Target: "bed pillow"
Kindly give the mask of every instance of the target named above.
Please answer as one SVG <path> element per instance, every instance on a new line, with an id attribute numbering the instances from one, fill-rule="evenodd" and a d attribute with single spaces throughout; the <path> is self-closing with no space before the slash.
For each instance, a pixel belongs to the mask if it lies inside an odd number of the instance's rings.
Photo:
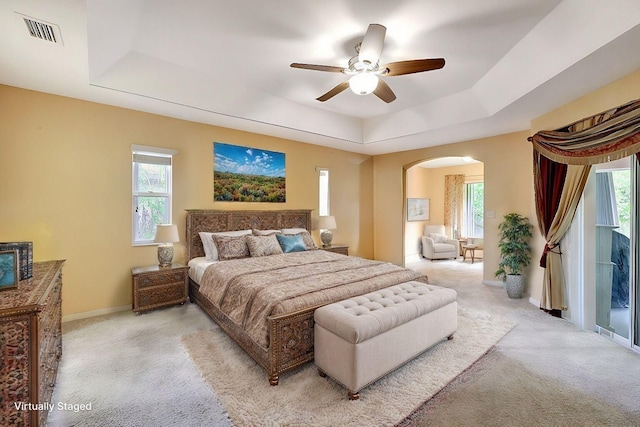
<path id="1" fill-rule="evenodd" d="M 304 228 L 285 228 L 281 230 L 282 233 L 288 235 L 293 235 L 298 234 L 302 232 L 307 232 L 308 230 Z"/>
<path id="2" fill-rule="evenodd" d="M 306 251 L 306 247 L 302 238 L 301 235 L 290 235 L 276 234 L 276 237 L 284 253 L 289 253 L 293 252 Z"/>
<path id="3" fill-rule="evenodd" d="M 263 230 L 253 229 L 252 231 L 253 235 L 258 236 L 263 236 L 276 234 L 282 232 L 279 230 Z"/>
<path id="4" fill-rule="evenodd" d="M 218 261 L 218 251 L 215 243 L 213 240 L 213 235 L 226 236 L 241 236 L 251 234 L 252 230 L 237 230 L 239 231 L 217 232 L 199 232 L 200 237 L 202 242 L 205 254 L 207 261 Z"/>
<path id="5" fill-rule="evenodd" d="M 209 261 L 213 261 L 217 260 L 217 250 L 213 241 L 212 237 L 213 233 L 207 232 L 199 232 L 199 236 L 200 236 L 204 251 L 206 260 Z M 215 253 L 215 260 L 214 257 L 214 251 Z"/>
<path id="6" fill-rule="evenodd" d="M 318 249 L 317 248 L 314 241 L 310 234 L 306 229 L 302 228 L 295 228 L 291 229 L 282 229 L 282 233 L 286 235 L 300 235 L 302 238 L 305 245 L 306 250 Z"/>
<path id="7" fill-rule="evenodd" d="M 212 236 L 217 249 L 218 257 L 220 261 L 235 259 L 246 258 L 250 256 L 249 251 L 245 237 L 247 235 L 234 236 L 214 235 Z"/>
<path id="8" fill-rule="evenodd" d="M 434 243 L 446 243 L 448 239 L 446 235 L 444 235 L 436 233 L 430 233 L 429 237 L 433 239 L 434 241 Z"/>
<path id="9" fill-rule="evenodd" d="M 246 241 L 251 257 L 257 257 L 281 254 L 283 252 L 275 233 L 267 235 L 257 235 L 259 236 L 249 235 L 245 236 Z"/>

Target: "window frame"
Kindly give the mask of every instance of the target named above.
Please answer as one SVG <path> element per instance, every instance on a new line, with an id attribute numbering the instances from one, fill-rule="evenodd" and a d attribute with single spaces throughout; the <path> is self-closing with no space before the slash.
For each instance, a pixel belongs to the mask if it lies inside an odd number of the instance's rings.
<path id="1" fill-rule="evenodd" d="M 466 180 L 464 187 L 464 201 L 463 203 L 464 209 L 463 213 L 464 221 L 463 235 L 468 238 L 484 238 L 484 180 L 480 179 L 481 180 Z M 471 196 L 469 190 L 470 186 L 481 184 L 483 185 L 483 208 L 480 212 L 483 220 L 483 231 L 482 235 L 475 235 L 475 227 L 473 227 L 473 207 L 470 208 L 470 201 Z M 474 235 L 470 235 L 473 233 Z"/>
<path id="2" fill-rule="evenodd" d="M 131 202 L 132 227 L 131 232 L 132 246 L 148 246 L 154 244 L 153 239 L 147 240 L 138 240 L 136 237 L 138 231 L 136 219 L 136 215 L 137 205 L 136 201 L 138 197 L 156 197 L 166 199 L 168 214 L 168 223 L 172 223 L 172 214 L 173 208 L 172 204 L 173 194 L 173 156 L 180 153 L 176 150 L 164 148 L 131 144 L 131 191 L 132 195 Z M 137 191 L 136 186 L 138 179 L 138 165 L 144 163 L 135 160 L 137 155 L 169 159 L 169 163 L 166 177 L 167 181 L 166 192 L 141 191 Z"/>
<path id="3" fill-rule="evenodd" d="M 316 169 L 318 173 L 319 179 L 318 183 L 319 187 L 318 195 L 319 199 L 318 200 L 319 204 L 318 215 L 321 216 L 330 216 L 330 176 L 329 169 L 317 167 Z"/>

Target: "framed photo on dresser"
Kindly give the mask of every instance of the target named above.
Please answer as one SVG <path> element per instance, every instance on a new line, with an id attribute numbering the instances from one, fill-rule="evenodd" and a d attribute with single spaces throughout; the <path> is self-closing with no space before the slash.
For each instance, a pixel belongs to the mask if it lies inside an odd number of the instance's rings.
<path id="1" fill-rule="evenodd" d="M 15 251 L 0 251 L 0 291 L 10 289 L 17 288 L 19 280 L 18 269 L 18 251 L 14 250 Z"/>

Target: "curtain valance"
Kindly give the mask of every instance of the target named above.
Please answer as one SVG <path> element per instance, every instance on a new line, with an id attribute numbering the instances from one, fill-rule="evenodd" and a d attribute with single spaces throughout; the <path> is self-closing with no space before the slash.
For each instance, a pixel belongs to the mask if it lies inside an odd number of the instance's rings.
<path id="1" fill-rule="evenodd" d="M 562 128 L 550 131 L 540 131 L 528 139 L 533 143 L 534 149 L 546 157 L 558 163 L 578 165 L 592 165 L 620 159 L 640 152 L 640 100 L 635 100 L 626 104 L 598 114 L 582 119 Z"/>
<path id="2" fill-rule="evenodd" d="M 640 100 L 635 100 L 623 105 L 578 121 L 559 129 L 551 131 L 541 131 L 529 138 L 533 145 L 535 199 L 539 228 L 546 241 L 540 264 L 545 270 L 541 303 L 541 308 L 552 311 L 566 310 L 560 242 L 570 226 L 590 172 L 591 165 L 617 160 L 636 154 L 636 158 L 640 161 Z"/>

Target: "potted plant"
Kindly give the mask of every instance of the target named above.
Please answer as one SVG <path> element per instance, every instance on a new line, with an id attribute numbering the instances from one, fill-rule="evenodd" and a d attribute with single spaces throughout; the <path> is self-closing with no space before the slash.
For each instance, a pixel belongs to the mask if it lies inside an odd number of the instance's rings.
<path id="1" fill-rule="evenodd" d="M 522 275 L 523 269 L 530 263 L 531 255 L 531 249 L 528 242 L 532 235 L 531 231 L 532 227 L 527 218 L 515 213 L 510 213 L 504 216 L 504 220 L 498 226 L 500 239 L 498 245 L 500 250 L 501 260 L 499 264 L 499 269 L 495 272 L 495 276 L 505 281 L 505 287 L 510 298 L 521 298 L 524 290 L 524 279 Z"/>

